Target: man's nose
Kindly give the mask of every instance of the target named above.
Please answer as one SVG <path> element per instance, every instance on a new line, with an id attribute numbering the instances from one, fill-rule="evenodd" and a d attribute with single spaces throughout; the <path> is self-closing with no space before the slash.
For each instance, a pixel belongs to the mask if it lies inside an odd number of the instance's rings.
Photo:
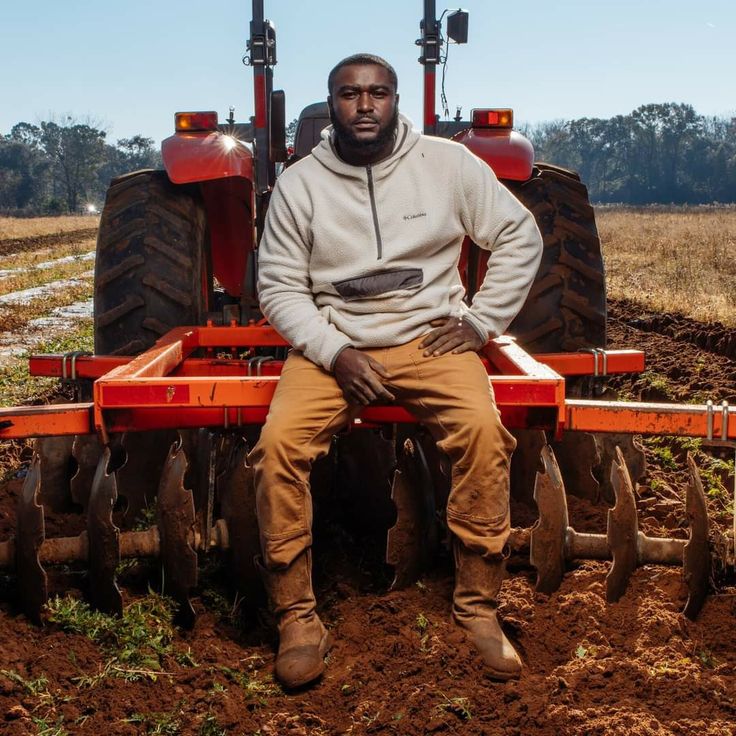
<path id="1" fill-rule="evenodd" d="M 358 111 L 369 111 L 373 109 L 373 103 L 371 95 L 366 91 L 359 96 L 358 101 Z"/>

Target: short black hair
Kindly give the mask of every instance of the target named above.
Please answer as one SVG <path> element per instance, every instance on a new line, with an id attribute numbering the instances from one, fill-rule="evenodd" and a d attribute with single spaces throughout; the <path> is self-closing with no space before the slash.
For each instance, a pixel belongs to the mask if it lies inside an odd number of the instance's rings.
<path id="1" fill-rule="evenodd" d="M 338 72 L 345 66 L 358 65 L 375 65 L 383 67 L 388 72 L 389 78 L 396 92 L 399 85 L 396 72 L 392 65 L 388 63 L 385 59 L 376 55 L 365 53 L 360 53 L 352 55 L 341 60 L 330 72 L 328 78 L 328 94 L 332 94 L 332 89 L 335 78 Z"/>

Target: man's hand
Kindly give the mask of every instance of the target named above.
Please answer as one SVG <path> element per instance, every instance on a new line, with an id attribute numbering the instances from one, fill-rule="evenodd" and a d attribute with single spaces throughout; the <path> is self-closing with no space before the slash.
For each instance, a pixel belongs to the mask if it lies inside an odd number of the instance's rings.
<path id="1" fill-rule="evenodd" d="M 485 343 L 473 327 L 462 319 L 453 317 L 448 319 L 440 326 L 432 330 L 419 345 L 419 349 L 424 349 L 423 355 L 426 357 L 431 355 L 438 356 L 450 351 L 454 354 L 479 350 Z"/>
<path id="2" fill-rule="evenodd" d="M 389 402 L 395 399 L 394 395 L 388 391 L 382 383 L 381 379 L 387 379 L 389 374 L 383 365 L 369 356 L 354 348 L 346 348 L 339 355 L 334 365 L 333 370 L 336 380 L 348 402 L 357 405 L 368 405 L 379 400 Z"/>

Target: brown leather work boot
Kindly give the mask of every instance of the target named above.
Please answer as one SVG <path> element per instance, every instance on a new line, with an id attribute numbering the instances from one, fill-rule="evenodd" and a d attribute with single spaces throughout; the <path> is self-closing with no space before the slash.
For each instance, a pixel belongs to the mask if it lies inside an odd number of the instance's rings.
<path id="1" fill-rule="evenodd" d="M 311 573 L 311 550 L 307 550 L 284 570 L 268 570 L 259 565 L 278 622 L 279 644 L 275 667 L 275 675 L 286 689 L 298 688 L 318 678 L 325 671 L 324 657 L 332 644 L 332 638 L 316 614 Z"/>
<path id="2" fill-rule="evenodd" d="M 505 572 L 505 560 L 499 555 L 489 560 L 468 549 L 456 538 L 453 543 L 456 566 L 456 579 L 453 602 L 453 619 L 465 631 L 468 638 L 478 650 L 487 668 L 487 674 L 492 678 L 504 681 L 520 677 L 522 661 L 502 630 L 497 617 L 497 598 Z"/>

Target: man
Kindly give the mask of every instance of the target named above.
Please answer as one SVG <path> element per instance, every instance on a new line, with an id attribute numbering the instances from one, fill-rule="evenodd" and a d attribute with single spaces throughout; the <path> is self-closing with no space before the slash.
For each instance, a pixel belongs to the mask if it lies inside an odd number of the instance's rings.
<path id="1" fill-rule="evenodd" d="M 499 183 L 489 167 L 460 144 L 418 134 L 398 112 L 397 75 L 387 61 L 371 55 L 355 55 L 340 62 L 330 74 L 328 103 L 332 122 L 311 154 L 282 173 L 271 198 L 259 253 L 259 295 L 263 313 L 294 349 L 286 361 L 260 440 L 252 452 L 265 581 L 278 619 L 280 641 L 275 674 L 286 687 L 299 687 L 319 677 L 332 639 L 316 615 L 311 580 L 312 507 L 308 479 L 312 462 L 328 452 L 331 437 L 371 402 L 402 404 L 429 428 L 452 463 L 452 487 L 447 507 L 457 570 L 452 616 L 480 651 L 489 675 L 503 680 L 519 676 L 522 663 L 498 624 L 495 603 L 504 573 L 503 551 L 509 532 L 509 461 L 516 442 L 502 426 L 485 371 L 476 351 L 504 331 L 523 304 L 541 258 L 541 239 L 531 214 Z M 457 269 L 461 243 L 466 234 L 490 254 L 487 277 L 468 308 Z"/>

